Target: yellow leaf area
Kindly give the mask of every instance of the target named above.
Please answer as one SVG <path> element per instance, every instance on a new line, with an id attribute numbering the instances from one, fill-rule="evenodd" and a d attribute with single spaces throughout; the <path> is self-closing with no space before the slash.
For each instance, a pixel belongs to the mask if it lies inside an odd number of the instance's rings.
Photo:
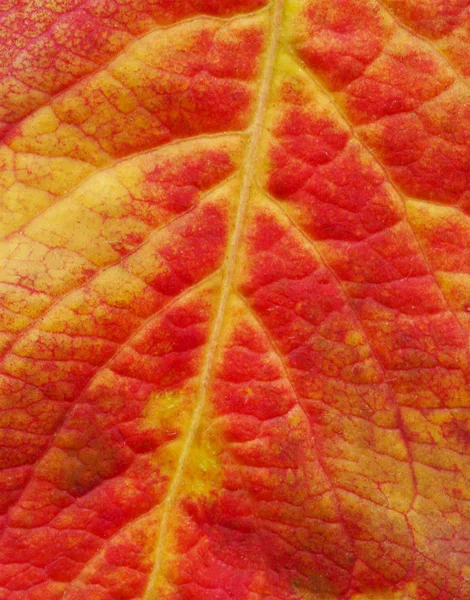
<path id="1" fill-rule="evenodd" d="M 467 0 L 84 0 L 5 0 L 0 11 L 0 600 L 470 600 L 470 361 L 470 44 Z"/>

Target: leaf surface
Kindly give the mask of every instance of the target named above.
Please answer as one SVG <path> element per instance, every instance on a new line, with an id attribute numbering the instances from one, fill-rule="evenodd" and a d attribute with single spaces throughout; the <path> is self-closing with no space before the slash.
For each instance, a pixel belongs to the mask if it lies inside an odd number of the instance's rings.
<path id="1" fill-rule="evenodd" d="M 224 0 L 130 0 L 6 0 L 0 7 L 1 60 L 0 227 L 0 600 L 470 600 L 470 369 L 469 365 L 470 297 L 470 14 L 467 0 Z"/>

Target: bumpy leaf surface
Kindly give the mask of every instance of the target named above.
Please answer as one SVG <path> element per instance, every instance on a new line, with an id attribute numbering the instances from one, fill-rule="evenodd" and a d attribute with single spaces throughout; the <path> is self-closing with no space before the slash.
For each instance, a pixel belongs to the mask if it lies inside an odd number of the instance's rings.
<path id="1" fill-rule="evenodd" d="M 193 0 L 1 0 L 0 5 L 0 389 L 0 600 L 470 600 L 470 369 L 470 7 L 468 0 Z"/>

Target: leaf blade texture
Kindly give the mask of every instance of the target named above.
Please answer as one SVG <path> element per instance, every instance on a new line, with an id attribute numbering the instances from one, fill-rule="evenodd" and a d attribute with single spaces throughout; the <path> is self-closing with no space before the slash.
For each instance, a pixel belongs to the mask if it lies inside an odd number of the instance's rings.
<path id="1" fill-rule="evenodd" d="M 25 2 L 2 5 L 0 221 L 0 414 L 1 600 L 138 600 L 307 600 L 470 599 L 469 450 L 470 202 L 468 5 L 462 0 L 446 0 L 436 5 L 420 0 L 233 0 L 226 2 L 119 0 Z"/>

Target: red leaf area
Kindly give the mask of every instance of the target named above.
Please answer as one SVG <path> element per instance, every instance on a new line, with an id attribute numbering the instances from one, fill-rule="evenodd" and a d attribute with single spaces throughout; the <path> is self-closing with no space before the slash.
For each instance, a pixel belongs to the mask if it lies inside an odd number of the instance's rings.
<path id="1" fill-rule="evenodd" d="M 470 600 L 470 369 L 469 363 L 470 300 L 470 56 L 468 0 L 223 0 L 58 0 L 7 2 L 0 5 L 0 120 L 0 470 L 0 600 Z"/>

